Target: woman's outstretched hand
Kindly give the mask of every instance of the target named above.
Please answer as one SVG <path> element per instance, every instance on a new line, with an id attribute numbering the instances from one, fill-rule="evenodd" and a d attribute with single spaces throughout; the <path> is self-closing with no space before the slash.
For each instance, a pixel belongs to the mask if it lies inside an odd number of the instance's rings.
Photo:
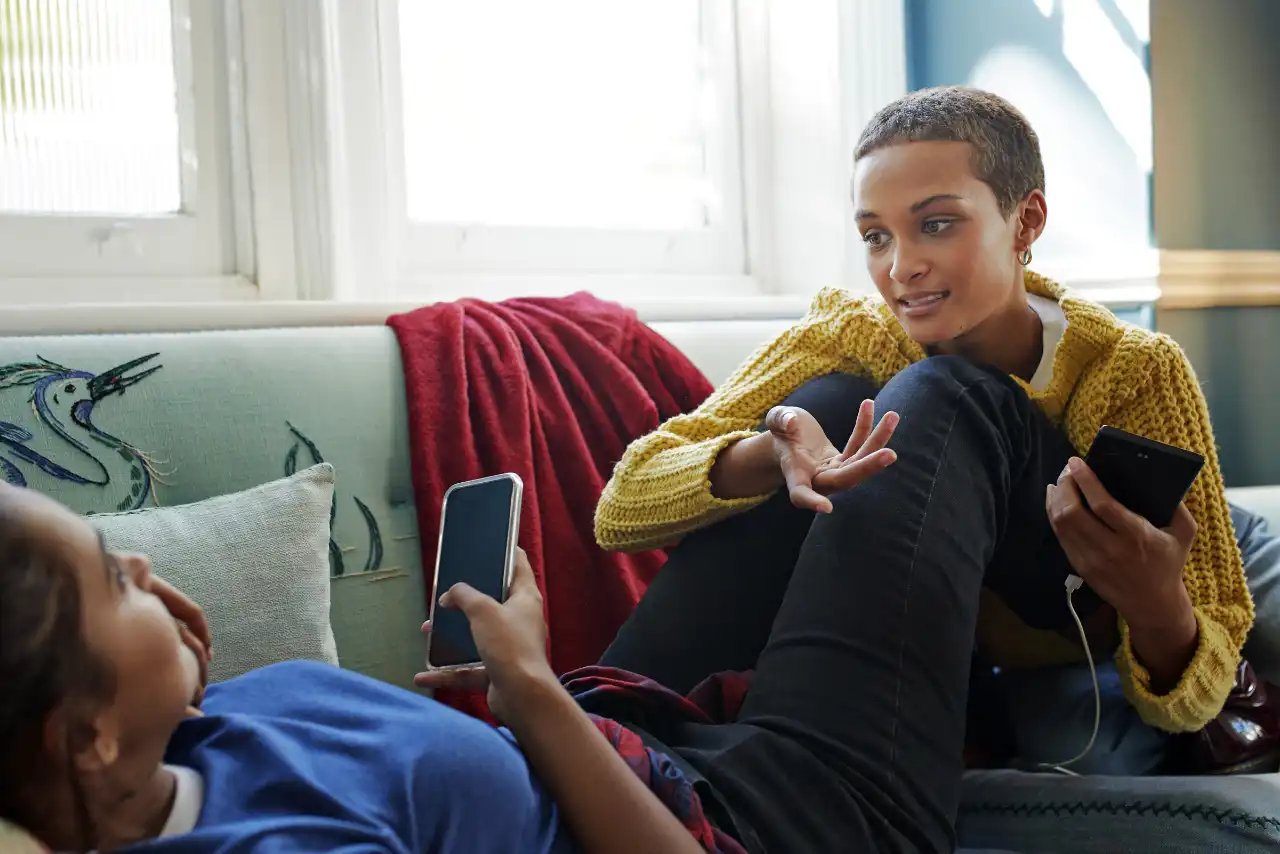
<path id="1" fill-rule="evenodd" d="M 793 504 L 797 507 L 823 513 L 830 513 L 833 507 L 827 496 L 852 487 L 881 471 L 896 460 L 896 453 L 886 447 L 900 419 L 896 412 L 886 412 L 876 424 L 874 416 L 874 401 L 867 399 L 861 403 L 854 430 L 843 451 L 838 450 L 828 438 L 816 418 L 806 410 L 789 406 L 775 406 L 767 415 L 765 425 L 773 439 L 773 448 Z"/>
<path id="2" fill-rule="evenodd" d="M 518 548 L 513 577 L 506 601 L 501 603 L 464 583 L 456 584 L 441 597 L 440 606 L 461 611 L 466 616 L 483 665 L 474 669 L 420 672 L 413 678 L 417 686 L 427 688 L 488 689 L 488 708 L 499 720 L 511 725 L 511 716 L 517 714 L 520 699 L 528 689 L 558 683 L 547 658 L 547 633 L 542 596 L 525 552 Z M 430 623 L 423 623 L 423 633 L 430 633 Z"/>

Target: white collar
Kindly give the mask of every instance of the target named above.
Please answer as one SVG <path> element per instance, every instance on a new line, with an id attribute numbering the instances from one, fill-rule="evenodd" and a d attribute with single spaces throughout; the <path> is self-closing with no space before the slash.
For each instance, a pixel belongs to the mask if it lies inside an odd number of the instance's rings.
<path id="1" fill-rule="evenodd" d="M 203 805 L 204 795 L 204 779 L 198 771 L 184 766 L 166 765 L 165 768 L 175 776 L 175 793 L 173 805 L 170 815 L 159 834 L 159 838 L 168 838 L 189 833 L 195 829 Z"/>

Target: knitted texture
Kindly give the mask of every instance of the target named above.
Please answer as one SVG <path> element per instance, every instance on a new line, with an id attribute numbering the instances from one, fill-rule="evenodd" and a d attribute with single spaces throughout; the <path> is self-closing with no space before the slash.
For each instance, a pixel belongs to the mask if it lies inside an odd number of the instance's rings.
<path id="1" fill-rule="evenodd" d="M 1149 674 L 1135 658 L 1123 620 L 1117 660 L 1127 695 L 1146 722 L 1168 731 L 1196 731 L 1218 715 L 1233 684 L 1242 646 L 1254 617 L 1230 518 L 1206 403 L 1189 361 L 1171 338 L 1119 321 L 1111 312 L 1028 270 L 1023 281 L 1028 291 L 1060 302 L 1068 324 L 1054 357 L 1052 380 L 1040 393 L 1019 379 L 1020 385 L 1055 425 L 1060 425 L 1079 454 L 1086 455 L 1099 428 L 1105 424 L 1202 454 L 1206 464 L 1185 499 L 1199 527 L 1183 575 L 1200 627 L 1198 649 L 1178 684 L 1167 695 L 1152 694 Z M 767 411 L 812 378 L 837 372 L 861 375 L 880 385 L 927 354 L 907 334 L 882 299 L 828 289 L 819 293 L 805 319 L 754 353 L 696 411 L 673 418 L 629 446 L 602 495 L 596 513 L 596 540 L 606 549 L 634 551 L 658 547 L 762 502 L 767 496 L 725 500 L 712 495 L 709 472 L 723 447 L 757 432 Z M 1021 645 L 1005 628 L 980 632 L 982 639 Z M 1061 649 L 1041 663 L 1060 660 Z"/>

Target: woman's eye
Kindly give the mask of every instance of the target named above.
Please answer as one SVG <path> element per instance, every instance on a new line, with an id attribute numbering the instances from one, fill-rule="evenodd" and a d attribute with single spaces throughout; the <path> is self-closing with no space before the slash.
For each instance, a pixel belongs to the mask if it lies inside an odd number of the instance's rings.
<path id="1" fill-rule="evenodd" d="M 946 230 L 955 223 L 951 220 L 940 220 L 936 219 L 927 221 L 923 224 L 922 229 L 926 234 L 935 235 L 940 233 Z"/>
<path id="2" fill-rule="evenodd" d="M 884 233 L 879 231 L 871 231 L 862 236 L 865 244 L 874 248 L 883 245 L 885 238 Z"/>

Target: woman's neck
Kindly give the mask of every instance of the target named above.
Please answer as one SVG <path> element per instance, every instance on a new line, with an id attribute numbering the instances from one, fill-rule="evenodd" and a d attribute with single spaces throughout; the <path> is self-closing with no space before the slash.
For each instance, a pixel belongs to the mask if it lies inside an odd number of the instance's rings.
<path id="1" fill-rule="evenodd" d="M 1016 293 L 1010 304 L 961 337 L 934 348 L 937 353 L 963 356 L 973 361 L 987 364 L 1029 382 L 1035 374 L 1043 357 L 1043 326 L 1040 318 L 1027 301 L 1025 291 Z"/>

